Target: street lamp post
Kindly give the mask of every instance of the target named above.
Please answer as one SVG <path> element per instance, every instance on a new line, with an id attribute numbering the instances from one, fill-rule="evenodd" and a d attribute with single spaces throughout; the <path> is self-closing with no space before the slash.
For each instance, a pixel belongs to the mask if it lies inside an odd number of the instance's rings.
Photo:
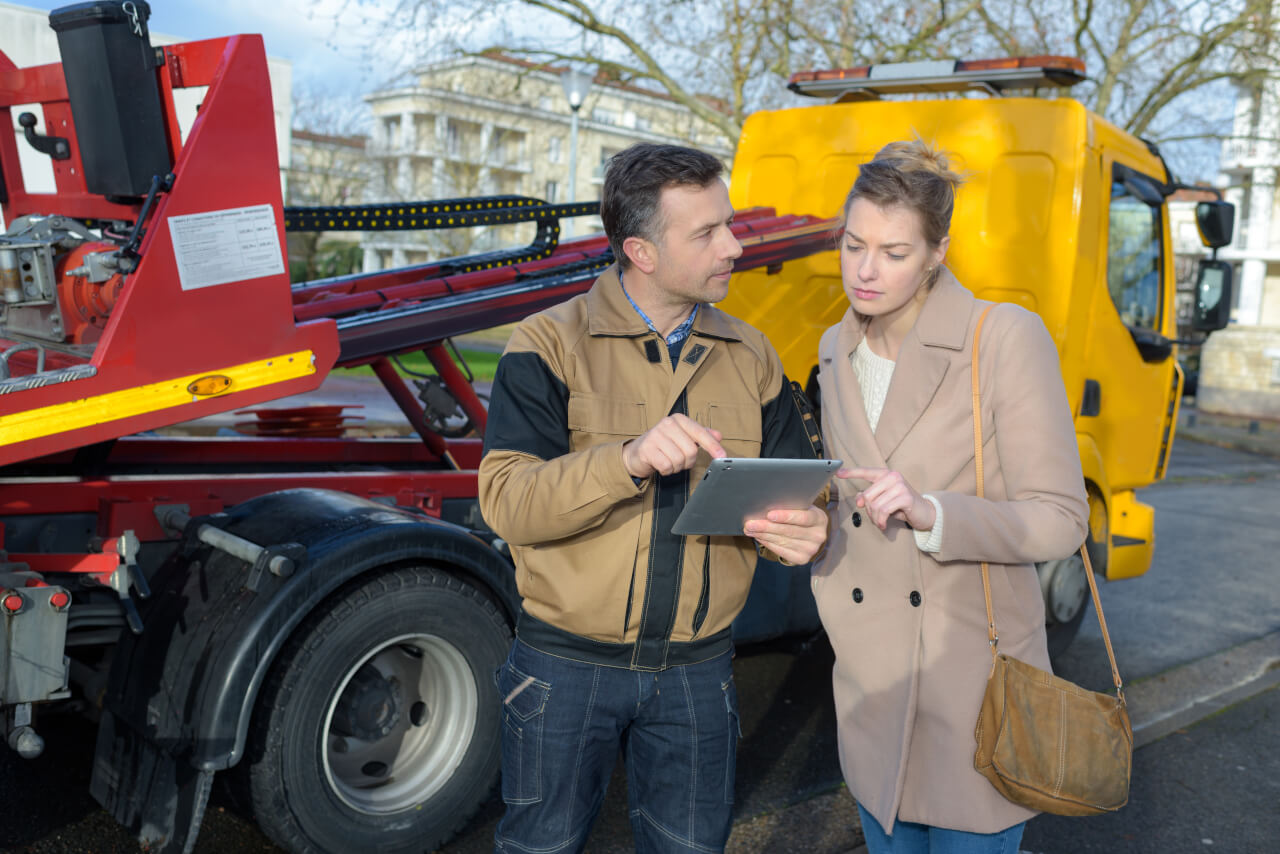
<path id="1" fill-rule="evenodd" d="M 560 79 L 572 113 L 571 126 L 568 195 L 567 201 L 572 204 L 576 199 L 577 140 L 578 136 L 578 113 L 592 84 L 594 75 L 570 67 L 561 73 Z M 566 218 L 562 230 L 565 238 L 573 235 L 573 218 Z"/>

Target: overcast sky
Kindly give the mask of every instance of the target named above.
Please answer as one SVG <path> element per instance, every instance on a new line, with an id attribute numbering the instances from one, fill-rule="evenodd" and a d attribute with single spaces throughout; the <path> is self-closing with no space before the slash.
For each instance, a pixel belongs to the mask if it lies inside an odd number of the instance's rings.
<path id="1" fill-rule="evenodd" d="M 379 13 L 379 7 L 389 8 L 394 0 L 367 0 L 360 6 L 353 0 L 151 0 L 150 28 L 158 33 L 190 40 L 244 33 L 261 33 L 268 55 L 292 60 L 295 83 L 336 90 L 363 91 L 391 76 L 394 70 L 385 60 L 377 63 L 368 56 L 392 56 L 395 51 L 369 51 L 382 39 L 389 13 Z M 69 5 L 75 0 L 6 0 L 11 4 L 49 10 Z"/>

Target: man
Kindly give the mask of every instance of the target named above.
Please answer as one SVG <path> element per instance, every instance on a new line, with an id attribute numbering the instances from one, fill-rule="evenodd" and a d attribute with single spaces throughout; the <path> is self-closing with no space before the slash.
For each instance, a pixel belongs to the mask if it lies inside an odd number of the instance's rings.
<path id="1" fill-rule="evenodd" d="M 639 851 L 721 851 L 729 833 L 738 727 L 730 625 L 746 599 L 757 555 L 750 538 L 674 536 L 670 528 L 712 457 L 733 456 L 814 456 L 778 356 L 761 333 L 709 305 L 727 296 L 729 276 L 742 249 L 730 229 L 733 213 L 717 159 L 686 147 L 638 144 L 613 157 L 606 170 L 600 213 L 617 263 L 598 278 L 588 293 L 523 321 L 511 336 L 492 389 L 479 489 L 483 517 L 512 547 L 523 605 L 511 654 L 497 676 L 504 707 L 502 793 L 508 807 L 495 836 L 496 851 L 582 851 L 621 747 L 624 752 L 635 843 Z M 746 524 L 745 533 L 771 555 L 793 563 L 809 562 L 825 542 L 827 518 L 820 508 L 775 511 Z"/>

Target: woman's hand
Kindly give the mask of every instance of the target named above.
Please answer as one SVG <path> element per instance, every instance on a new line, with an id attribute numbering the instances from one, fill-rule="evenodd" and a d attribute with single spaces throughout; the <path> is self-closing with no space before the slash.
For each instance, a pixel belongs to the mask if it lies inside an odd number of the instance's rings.
<path id="1" fill-rule="evenodd" d="M 936 520 L 936 511 L 932 502 L 926 499 L 911 486 L 899 472 L 881 468 L 850 468 L 838 470 L 837 477 L 843 479 L 853 478 L 868 481 L 872 484 L 855 496 L 855 504 L 866 511 L 872 522 L 883 531 L 890 517 L 906 522 L 913 529 L 921 532 L 931 530 Z"/>

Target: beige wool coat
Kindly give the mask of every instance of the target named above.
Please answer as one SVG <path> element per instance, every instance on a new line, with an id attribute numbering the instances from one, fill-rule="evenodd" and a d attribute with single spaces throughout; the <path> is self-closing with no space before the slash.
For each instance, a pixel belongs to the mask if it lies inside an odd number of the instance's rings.
<path id="1" fill-rule="evenodd" d="M 945 268 L 902 346 L 877 429 L 872 433 L 850 359 L 864 332 L 852 311 L 823 335 L 819 351 L 823 430 L 828 452 L 849 467 L 884 467 L 899 471 L 918 492 L 934 495 L 944 511 L 941 551 L 922 553 L 906 523 L 891 519 L 883 532 L 852 502 L 865 481 L 838 481 L 838 501 L 832 502 L 832 535 L 811 579 L 822 620 L 836 654 L 833 678 L 842 771 L 853 796 L 888 830 L 896 819 L 973 832 L 996 833 L 1035 814 L 1004 799 L 973 767 L 974 729 L 990 666 L 980 562 L 990 561 L 992 593 L 1001 651 L 1048 669 L 1043 601 L 1033 562 L 1069 556 L 1085 540 L 1088 510 L 1074 431 L 1054 345 L 1039 316 L 1011 304 L 998 304 L 986 318 L 979 348 L 986 499 L 976 498 L 969 355 L 976 321 L 987 303 L 978 301 Z"/>

